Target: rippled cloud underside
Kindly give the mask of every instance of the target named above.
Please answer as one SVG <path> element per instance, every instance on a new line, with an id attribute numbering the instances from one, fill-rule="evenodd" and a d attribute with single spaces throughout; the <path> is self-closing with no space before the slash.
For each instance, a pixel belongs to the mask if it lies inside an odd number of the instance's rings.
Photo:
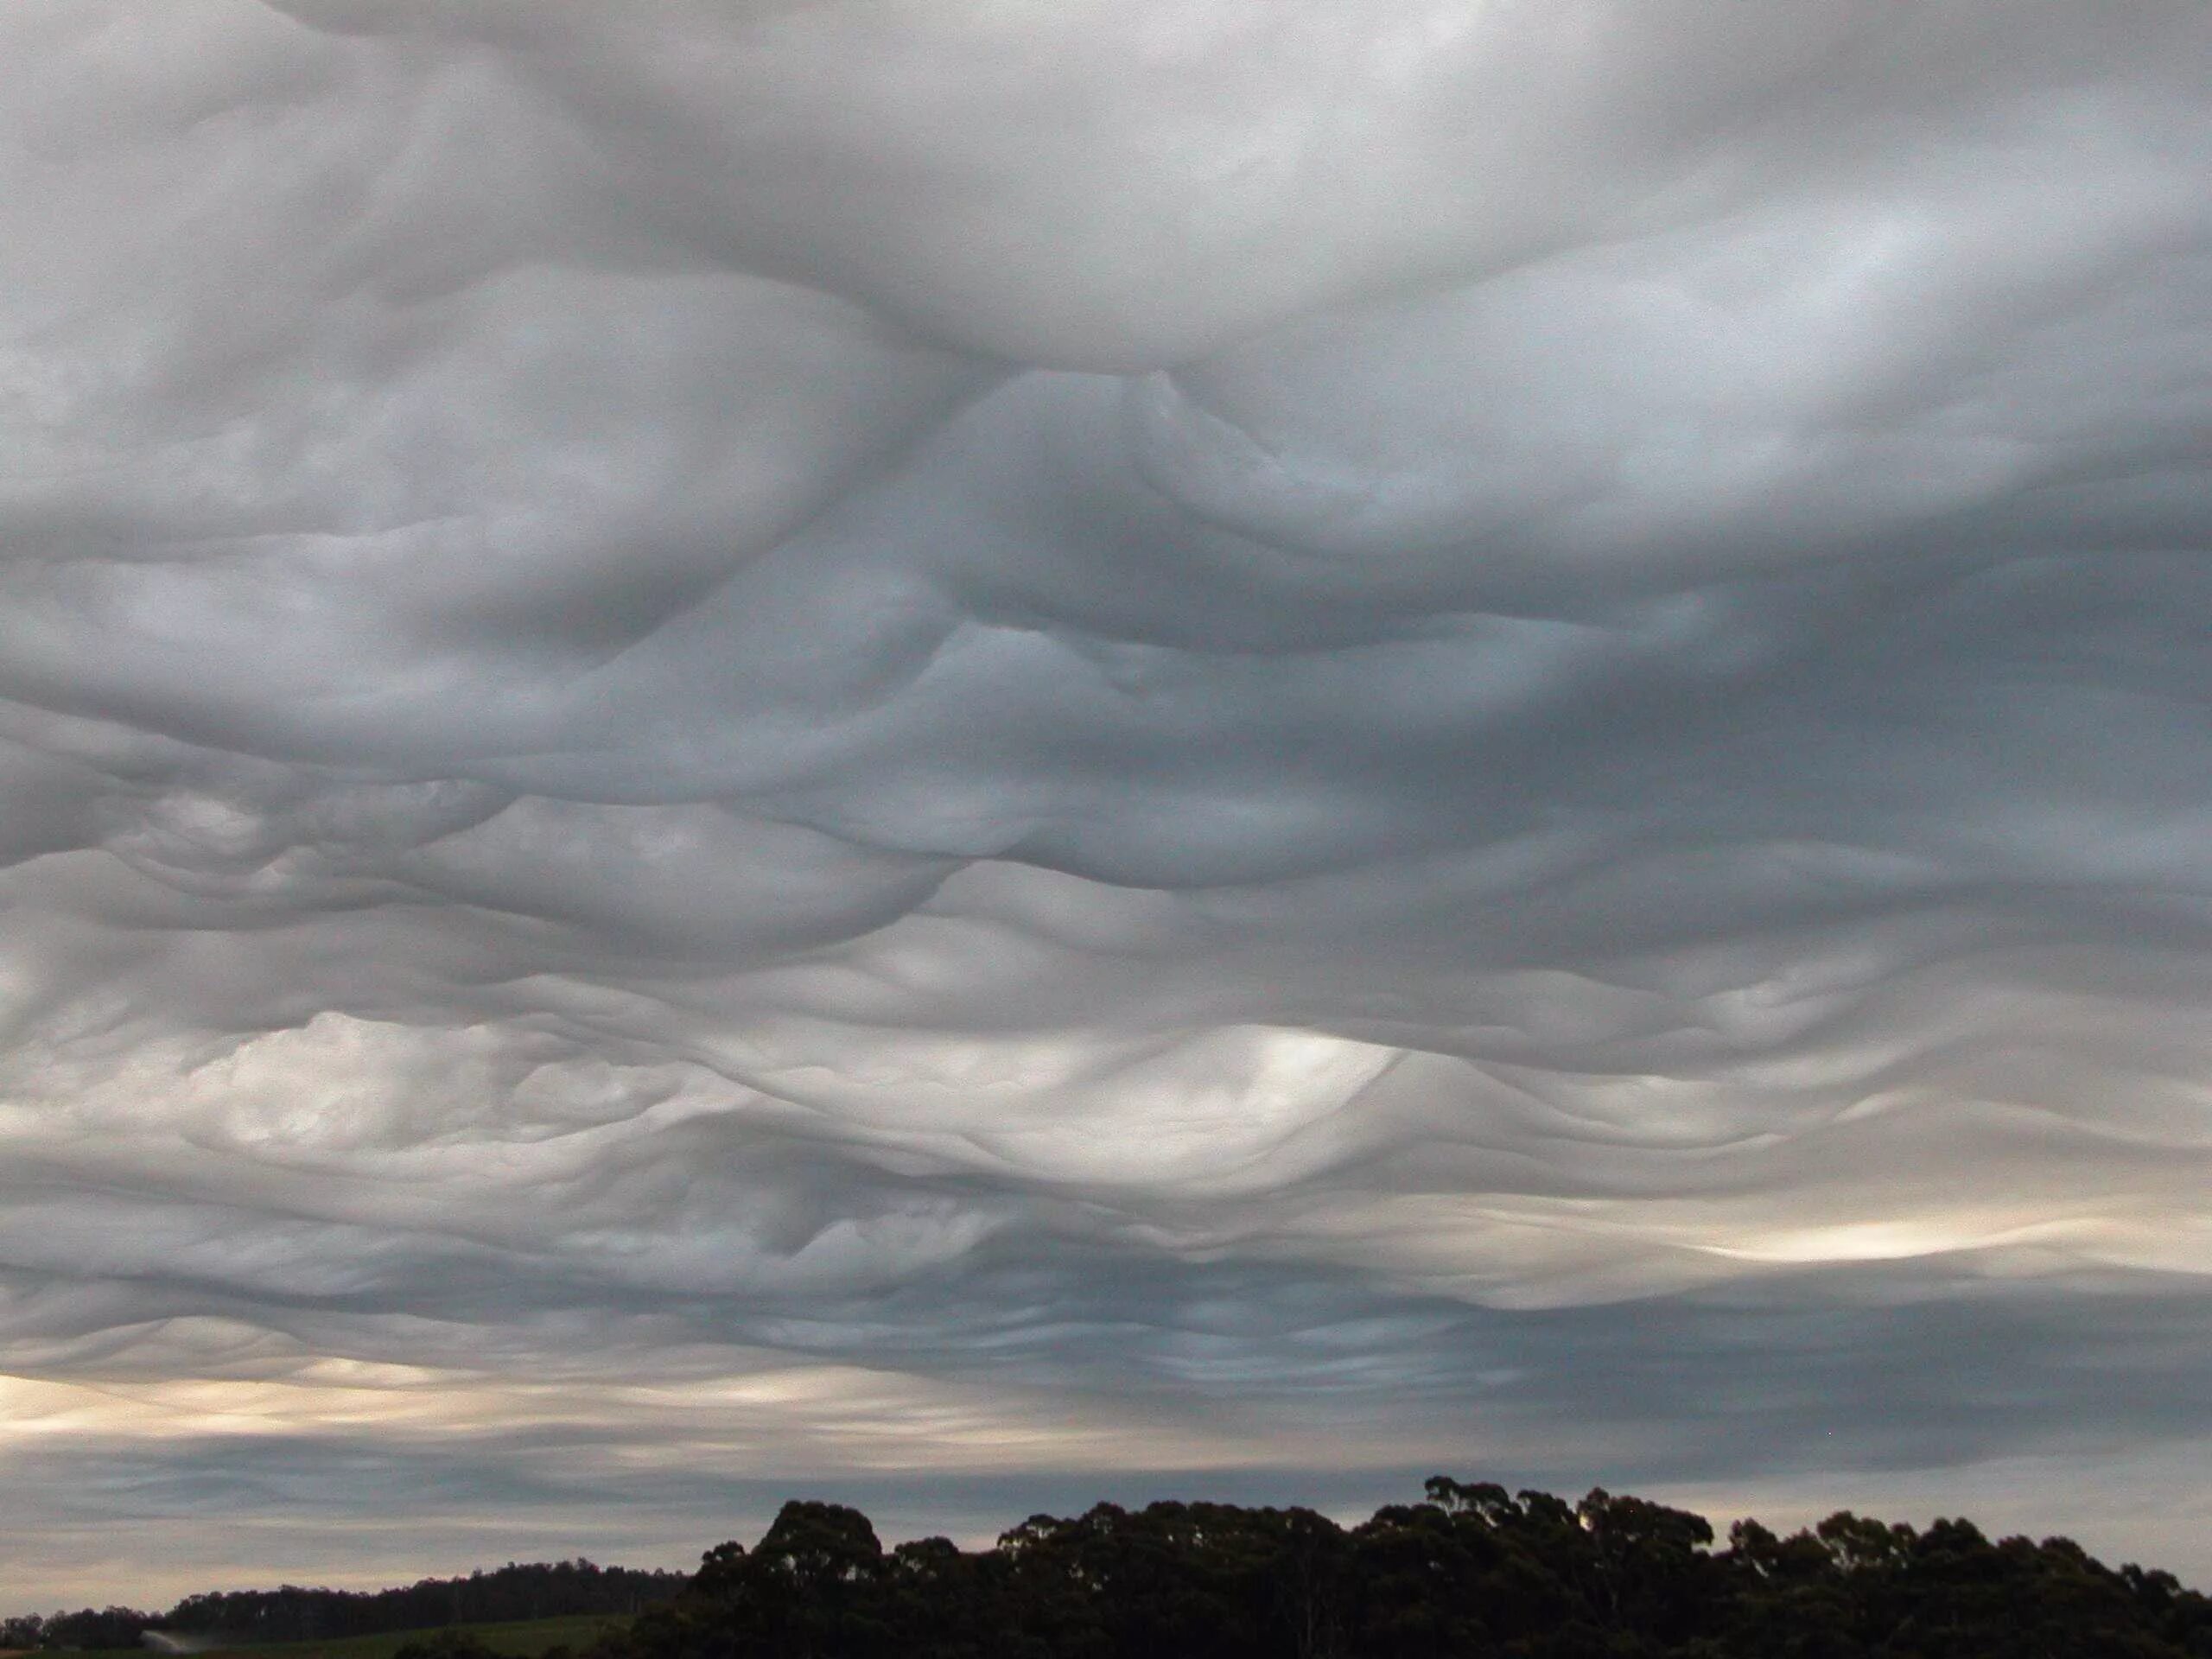
<path id="1" fill-rule="evenodd" d="M 1170 1491 L 1372 1503 L 1433 1469 L 1764 1507 L 1964 1508 L 2204 1573 L 2212 1424 L 2212 10 L 2161 0 L 9 0 L 0 27 L 0 1518 L 16 1600 L 423 1571 L 545 1552 L 677 1562 L 798 1491 L 855 1497 L 897 1530 L 989 1533 L 1039 1506 Z"/>

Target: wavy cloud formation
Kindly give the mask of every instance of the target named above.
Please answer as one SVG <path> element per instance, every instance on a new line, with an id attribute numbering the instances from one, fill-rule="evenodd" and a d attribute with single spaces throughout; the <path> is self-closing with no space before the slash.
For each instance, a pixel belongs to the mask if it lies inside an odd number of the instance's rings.
<path id="1" fill-rule="evenodd" d="M 981 0 L 18 0 L 0 26 L 0 1469 L 32 1499 L 0 1533 L 53 1598 L 253 1575 L 444 1568 L 381 1526 L 458 1551 L 693 1550 L 797 1482 L 850 1492 L 920 1529 L 993 1527 L 1121 1477 L 1370 1500 L 1433 1465 L 1811 1504 L 1827 1481 L 2092 1531 L 2203 1573 L 2201 1526 L 2144 1524 L 2113 1497 L 2212 1442 L 2212 565 L 2210 16 L 2176 0 L 1137 0 L 1024 8 Z"/>

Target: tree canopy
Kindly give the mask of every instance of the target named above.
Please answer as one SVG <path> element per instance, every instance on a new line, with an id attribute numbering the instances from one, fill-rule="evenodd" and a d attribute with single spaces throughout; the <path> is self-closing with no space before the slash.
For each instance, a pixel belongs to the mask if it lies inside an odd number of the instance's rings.
<path id="1" fill-rule="evenodd" d="M 1990 1540 L 1967 1521 L 1940 1520 L 1924 1531 L 1843 1512 L 1785 1539 L 1754 1522 L 1738 1522 L 1722 1548 L 1701 1516 L 1598 1489 L 1578 1501 L 1437 1477 L 1420 1503 L 1389 1506 L 1350 1529 L 1312 1510 L 1165 1501 L 1135 1510 L 1103 1503 L 1075 1517 L 1032 1516 L 979 1552 L 935 1537 L 886 1549 L 858 1510 L 817 1502 L 788 1503 L 757 1546 L 719 1545 L 681 1594 L 602 1645 L 595 1659 L 2206 1659 L 2212 1655 L 2212 1604 L 2164 1573 L 2103 1566 L 2067 1538 Z"/>
<path id="2" fill-rule="evenodd" d="M 323 1636 L 485 1619 L 605 1611 L 653 1600 L 628 1626 L 601 1637 L 582 1659 L 2212 1659 L 2212 1602 L 2164 1571 L 2107 1567 L 2066 1537 L 1990 1539 L 1967 1520 L 1942 1518 L 1923 1530 L 1842 1511 L 1789 1536 L 1741 1520 L 1721 1544 L 1701 1516 L 1597 1488 L 1578 1500 L 1436 1476 L 1418 1503 L 1389 1505 L 1350 1528 L 1312 1510 L 1166 1501 L 1134 1510 L 1102 1503 L 1076 1516 L 1031 1516 L 985 1549 L 965 1550 L 938 1536 L 885 1548 L 866 1515 L 837 1503 L 789 1502 L 755 1544 L 717 1544 L 689 1579 L 564 1563 L 431 1581 L 375 1596 L 292 1589 L 188 1598 L 162 1620 L 121 1608 L 0 1625 L 0 1646 L 126 1646 L 150 1625 L 270 1640 L 298 1636 L 307 1620 Z M 458 1632 L 410 1649 L 405 1659 L 491 1659 Z"/>

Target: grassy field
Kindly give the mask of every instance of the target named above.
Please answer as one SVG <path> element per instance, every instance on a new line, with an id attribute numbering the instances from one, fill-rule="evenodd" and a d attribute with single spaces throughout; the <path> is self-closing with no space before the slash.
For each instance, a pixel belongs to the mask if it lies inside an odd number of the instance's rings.
<path id="1" fill-rule="evenodd" d="M 630 1621 L 623 1615 L 582 1615 L 528 1621 L 446 1627 L 474 1636 L 495 1652 L 516 1659 L 532 1659 L 556 1645 L 582 1649 L 604 1630 L 626 1625 Z M 329 1640 L 258 1645 L 247 1648 L 209 1649 L 192 1659 L 226 1659 L 229 1655 L 243 1659 L 390 1659 L 398 1648 L 411 1640 L 436 1634 L 434 1630 L 407 1630 Z M 149 1649 L 70 1650 L 67 1659 L 150 1659 Z"/>

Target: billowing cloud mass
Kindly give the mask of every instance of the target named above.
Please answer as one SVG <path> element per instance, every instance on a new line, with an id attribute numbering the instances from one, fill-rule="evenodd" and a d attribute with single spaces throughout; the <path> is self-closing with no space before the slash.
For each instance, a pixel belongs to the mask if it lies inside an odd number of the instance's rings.
<path id="1" fill-rule="evenodd" d="M 2182 0 L 10 0 L 0 24 L 0 1451 L 10 1606 L 296 1576 L 375 1578 L 542 1552 L 678 1562 L 798 1490 L 855 1496 L 898 1529 L 988 1534 L 1040 1505 L 1179 1490 L 1372 1503 L 1433 1468 L 1769 1510 L 1965 1508 L 2202 1573 L 2212 1411 L 2212 10 Z"/>

